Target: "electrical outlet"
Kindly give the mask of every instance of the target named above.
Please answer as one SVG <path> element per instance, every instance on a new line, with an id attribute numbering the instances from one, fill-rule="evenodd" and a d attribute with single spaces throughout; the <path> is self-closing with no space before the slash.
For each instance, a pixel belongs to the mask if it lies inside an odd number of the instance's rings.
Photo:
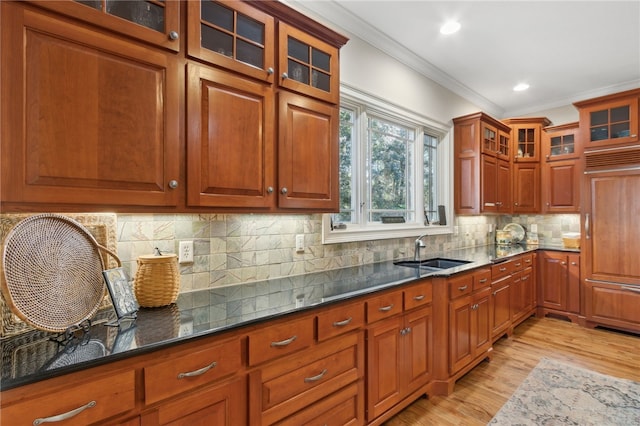
<path id="1" fill-rule="evenodd" d="M 297 236 L 296 234 L 295 241 L 296 251 L 299 252 L 304 252 L 305 248 L 304 245 L 304 234 L 298 234 Z"/>
<path id="2" fill-rule="evenodd" d="M 192 263 L 194 259 L 193 246 L 193 241 L 180 241 L 179 246 L 179 258 L 178 260 L 180 264 L 187 263 Z"/>

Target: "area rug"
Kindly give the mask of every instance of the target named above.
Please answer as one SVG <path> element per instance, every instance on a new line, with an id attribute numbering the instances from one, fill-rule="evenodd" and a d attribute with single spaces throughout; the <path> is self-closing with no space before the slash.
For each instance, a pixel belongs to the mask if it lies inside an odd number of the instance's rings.
<path id="1" fill-rule="evenodd" d="M 628 380 L 620 379 L 554 360 L 543 358 L 491 421 L 488 425 L 536 425 L 572 425 L 587 426 L 640 425 L 640 383 Z"/>

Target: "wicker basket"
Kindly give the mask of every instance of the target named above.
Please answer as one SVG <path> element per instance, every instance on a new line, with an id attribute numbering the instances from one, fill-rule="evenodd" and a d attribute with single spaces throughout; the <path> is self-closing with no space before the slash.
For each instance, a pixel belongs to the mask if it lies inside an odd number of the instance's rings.
<path id="1" fill-rule="evenodd" d="M 134 292 L 139 305 L 142 307 L 160 307 L 169 305 L 175 302 L 178 296 L 180 283 L 179 269 L 177 262 L 177 256 L 174 254 L 156 255 L 147 255 L 139 256 L 137 260 L 138 266 L 135 277 L 134 284 Z"/>

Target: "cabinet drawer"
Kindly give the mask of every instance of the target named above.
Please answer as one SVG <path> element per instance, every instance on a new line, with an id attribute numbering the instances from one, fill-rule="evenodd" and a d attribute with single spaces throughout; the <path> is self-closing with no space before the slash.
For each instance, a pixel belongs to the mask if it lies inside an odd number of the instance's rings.
<path id="1" fill-rule="evenodd" d="M 54 391 L 42 396 L 28 399 L 14 405 L 3 407 L 1 415 L 1 424 L 6 425 L 31 424 L 37 419 L 45 419 L 66 414 L 70 416 L 63 425 L 76 425 L 83 426 L 97 422 L 117 414 L 131 410 L 135 408 L 135 372 L 131 370 L 112 374 L 106 377 L 79 385 L 70 385 L 62 391 Z M 86 408 L 71 416 L 71 412 L 85 406 Z"/>
<path id="2" fill-rule="evenodd" d="M 465 274 L 465 275 L 454 277 L 448 280 L 449 291 L 449 295 L 450 299 L 454 299 L 471 293 L 473 290 L 474 279 L 473 274 Z"/>
<path id="3" fill-rule="evenodd" d="M 432 285 L 431 281 L 426 281 L 409 287 L 403 290 L 404 294 L 404 309 L 408 310 L 431 303 L 433 298 L 432 295 Z"/>
<path id="4" fill-rule="evenodd" d="M 637 306 L 640 306 L 640 286 L 609 283 L 595 283 L 587 281 L 585 284 L 585 312 L 587 320 L 634 330 L 640 330 L 640 311 Z"/>
<path id="5" fill-rule="evenodd" d="M 313 344 L 314 336 L 314 326 L 312 317 L 305 317 L 278 324 L 261 328 L 248 335 L 249 361 L 249 365 L 255 365 L 305 348 Z"/>
<path id="6" fill-rule="evenodd" d="M 512 260 L 508 260 L 510 261 L 505 261 L 491 266 L 491 273 L 492 281 L 495 281 L 506 276 L 511 274 L 514 270 L 514 264 Z"/>
<path id="7" fill-rule="evenodd" d="M 250 406 L 252 421 L 262 424 L 272 424 L 313 405 L 322 399 L 345 387 L 360 380 L 364 373 L 364 332 L 359 332 L 337 337 L 293 356 L 266 364 L 262 368 L 250 372 L 250 396 L 255 403 Z"/>
<path id="8" fill-rule="evenodd" d="M 473 289 L 474 291 L 490 286 L 491 282 L 491 269 L 482 269 L 474 272 Z"/>
<path id="9" fill-rule="evenodd" d="M 528 267 L 532 267 L 533 265 L 533 254 L 527 254 L 529 255 L 525 255 L 521 256 L 521 266 L 516 269 L 520 269 L 518 270 L 524 269 Z"/>
<path id="10" fill-rule="evenodd" d="M 393 316 L 393 315 L 401 313 L 403 309 L 402 305 L 403 297 L 402 291 L 396 291 L 368 299 L 366 303 L 367 307 L 367 323 L 372 323 L 381 319 Z"/>
<path id="11" fill-rule="evenodd" d="M 164 361 L 144 368 L 145 403 L 148 405 L 179 394 L 229 375 L 239 370 L 242 366 L 241 342 L 238 338 L 230 341 L 207 345 L 204 349 L 193 351 L 185 351 L 175 356 L 170 356 Z"/>
<path id="12" fill-rule="evenodd" d="M 364 326 L 364 303 L 360 302 L 359 303 L 349 304 L 332 308 L 318 314 L 317 319 L 317 337 L 318 341 L 323 341 L 333 337 Z"/>

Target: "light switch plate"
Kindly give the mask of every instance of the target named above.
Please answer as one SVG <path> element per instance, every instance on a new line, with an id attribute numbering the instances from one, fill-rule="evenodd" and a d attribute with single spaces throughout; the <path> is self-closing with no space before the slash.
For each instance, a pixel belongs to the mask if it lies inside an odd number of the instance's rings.
<path id="1" fill-rule="evenodd" d="M 304 252 L 305 249 L 304 244 L 304 234 L 297 234 L 295 238 L 295 244 L 297 253 L 298 252 Z"/>

